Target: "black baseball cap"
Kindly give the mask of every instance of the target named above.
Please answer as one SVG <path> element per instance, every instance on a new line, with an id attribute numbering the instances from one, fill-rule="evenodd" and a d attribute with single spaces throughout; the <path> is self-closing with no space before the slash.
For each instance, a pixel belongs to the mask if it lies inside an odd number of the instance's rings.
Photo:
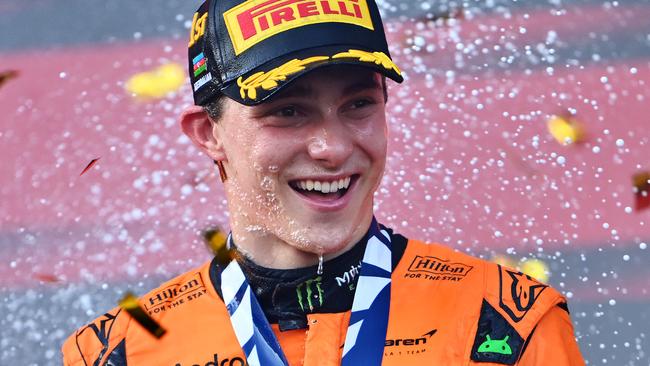
<path id="1" fill-rule="evenodd" d="M 401 72 L 390 57 L 382 22 L 375 0 L 206 0 L 199 8 L 193 17 L 189 43 L 189 71 L 195 105 L 205 105 L 222 93 L 243 105 L 257 105 L 282 89 L 293 80 L 309 71 L 322 66 L 336 64 L 352 64 L 371 68 L 398 82 L 404 81 Z"/>

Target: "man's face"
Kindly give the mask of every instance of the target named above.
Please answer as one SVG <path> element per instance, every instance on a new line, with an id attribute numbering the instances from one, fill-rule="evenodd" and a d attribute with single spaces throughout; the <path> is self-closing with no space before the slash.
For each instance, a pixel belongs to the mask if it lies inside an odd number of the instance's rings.
<path id="1" fill-rule="evenodd" d="M 269 240 L 280 241 L 308 252 L 328 254 L 337 252 L 363 236 L 372 218 L 373 194 L 380 183 L 386 159 L 387 131 L 385 116 L 385 101 L 382 80 L 378 74 L 363 68 L 348 66 L 335 66 L 318 69 L 300 78 L 270 100 L 258 106 L 247 107 L 226 98 L 223 116 L 213 127 L 213 134 L 222 144 L 225 157 L 224 163 L 228 176 L 226 187 L 235 239 Z"/>

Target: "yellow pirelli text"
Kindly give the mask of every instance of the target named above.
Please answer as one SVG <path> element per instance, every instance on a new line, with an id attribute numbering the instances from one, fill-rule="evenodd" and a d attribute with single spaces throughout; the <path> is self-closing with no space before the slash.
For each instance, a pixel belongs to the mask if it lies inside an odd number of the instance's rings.
<path id="1" fill-rule="evenodd" d="M 194 15 L 190 32 L 190 37 L 189 41 L 188 48 L 193 46 L 205 33 L 207 22 L 208 13 L 204 13 L 203 15 L 199 17 L 199 13 L 195 13 Z"/>
<path id="2" fill-rule="evenodd" d="M 351 24 L 366 28 L 370 30 L 374 29 L 368 5 L 366 0 L 249 0 L 227 11 L 223 15 L 236 55 L 240 54 L 268 38 L 288 30 L 314 24 L 335 22 Z"/>

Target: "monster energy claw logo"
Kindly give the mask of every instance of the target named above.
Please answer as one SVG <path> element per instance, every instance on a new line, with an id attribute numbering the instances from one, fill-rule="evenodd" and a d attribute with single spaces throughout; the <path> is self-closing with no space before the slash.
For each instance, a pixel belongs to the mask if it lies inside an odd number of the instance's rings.
<path id="1" fill-rule="evenodd" d="M 308 280 L 300 284 L 296 289 L 297 298 L 302 311 L 306 311 L 305 308 L 305 300 L 306 300 L 309 311 L 313 311 L 316 302 L 318 307 L 323 305 L 324 293 L 322 289 L 322 277 L 320 276 L 313 279 Z"/>

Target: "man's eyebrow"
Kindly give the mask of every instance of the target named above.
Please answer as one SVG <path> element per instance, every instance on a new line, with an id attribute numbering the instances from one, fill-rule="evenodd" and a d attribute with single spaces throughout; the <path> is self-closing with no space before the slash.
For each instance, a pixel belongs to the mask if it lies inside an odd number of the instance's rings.
<path id="1" fill-rule="evenodd" d="M 370 78 L 362 81 L 356 82 L 352 84 L 345 87 L 343 91 L 344 95 L 350 94 L 371 89 L 381 89 L 382 87 L 376 78 Z"/>

